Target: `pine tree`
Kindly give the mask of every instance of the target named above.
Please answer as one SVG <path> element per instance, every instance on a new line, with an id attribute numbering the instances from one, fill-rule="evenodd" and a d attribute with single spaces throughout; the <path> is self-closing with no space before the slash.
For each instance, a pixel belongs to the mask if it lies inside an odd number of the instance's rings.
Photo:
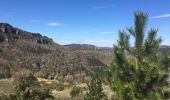
<path id="1" fill-rule="evenodd" d="M 115 93 L 117 94 L 118 98 L 118 99 L 129 100 L 144 99 L 148 99 L 151 97 L 156 99 L 160 99 L 161 97 L 161 88 L 163 85 L 162 80 L 166 74 L 166 72 L 162 67 L 161 58 L 158 49 L 161 42 L 161 38 L 157 38 L 157 29 L 153 29 L 153 28 L 147 33 L 147 37 L 145 37 L 145 29 L 147 21 L 148 18 L 146 13 L 141 12 L 137 12 L 134 14 L 135 18 L 135 24 L 134 28 L 130 27 L 131 28 L 127 28 L 127 31 L 119 31 L 119 37 L 118 44 L 114 46 L 114 51 L 113 60 L 108 70 L 108 79 L 110 86 Z M 133 37 L 134 43 L 133 47 L 130 47 L 130 41 L 131 37 Z"/>
<path id="2" fill-rule="evenodd" d="M 84 99 L 87 100 L 107 100 L 107 97 L 105 93 L 103 91 L 101 78 L 100 80 L 98 77 L 94 77 L 93 75 L 91 82 L 90 80 L 90 83 L 87 84 L 89 90 L 86 94 Z"/>
<path id="3" fill-rule="evenodd" d="M 169 51 L 166 55 L 166 56 L 163 57 L 162 62 L 164 66 L 164 69 L 168 71 L 169 73 L 170 69 L 170 53 Z"/>

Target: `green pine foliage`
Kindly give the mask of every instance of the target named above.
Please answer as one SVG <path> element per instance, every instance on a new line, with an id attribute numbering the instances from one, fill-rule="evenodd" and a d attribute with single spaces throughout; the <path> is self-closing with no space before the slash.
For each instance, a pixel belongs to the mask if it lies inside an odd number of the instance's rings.
<path id="1" fill-rule="evenodd" d="M 168 71 L 169 73 L 170 71 L 170 52 L 168 52 L 168 53 L 164 58 L 163 56 L 162 62 L 164 66 L 164 69 Z"/>
<path id="2" fill-rule="evenodd" d="M 148 18 L 146 13 L 141 12 L 137 12 L 134 14 L 135 18 L 135 24 L 134 28 L 130 27 L 131 28 L 127 28 L 127 31 L 119 31 L 119 37 L 118 44 L 114 46 L 114 51 L 113 60 L 108 70 L 108 79 L 110 86 L 115 93 L 117 94 L 117 98 L 123 100 L 135 100 L 142 99 L 150 100 L 154 98 L 154 100 L 158 100 L 162 98 L 163 98 L 163 91 L 162 89 L 165 84 L 162 81 L 167 73 L 166 72 L 164 66 L 163 66 L 161 57 L 158 51 L 159 46 L 161 42 L 161 38 L 157 38 L 157 29 L 153 29 L 153 28 L 147 33 L 145 33 L 145 29 L 147 21 Z M 130 39 L 133 38 L 134 42 L 133 47 L 130 47 Z"/>
<path id="3" fill-rule="evenodd" d="M 84 99 L 87 100 L 107 100 L 107 97 L 105 93 L 103 92 L 102 83 L 101 79 L 98 78 L 93 76 L 93 77 L 90 82 L 90 83 L 87 84 L 89 90 L 88 91 L 86 94 Z"/>

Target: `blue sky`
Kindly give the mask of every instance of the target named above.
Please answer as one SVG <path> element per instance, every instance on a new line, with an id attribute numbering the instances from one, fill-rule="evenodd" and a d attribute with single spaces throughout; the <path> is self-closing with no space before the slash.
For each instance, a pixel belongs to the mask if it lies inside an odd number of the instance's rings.
<path id="1" fill-rule="evenodd" d="M 170 0 L 163 1 L 161 0 L 102 0 L 1 0 L 0 5 L 1 6 L 0 13 L 0 22 L 6 22 L 14 26 L 30 32 L 40 33 L 51 38 L 56 42 L 60 44 L 80 43 L 83 44 L 93 44 L 99 46 L 112 47 L 113 44 L 115 44 L 118 38 L 118 30 L 122 30 L 129 26 L 133 26 L 133 19 L 134 21 L 133 13 L 136 11 L 143 11 L 149 14 L 149 20 L 147 29 L 154 27 L 159 29 L 158 36 L 162 36 L 163 40 L 164 40 L 162 44 L 170 45 Z"/>

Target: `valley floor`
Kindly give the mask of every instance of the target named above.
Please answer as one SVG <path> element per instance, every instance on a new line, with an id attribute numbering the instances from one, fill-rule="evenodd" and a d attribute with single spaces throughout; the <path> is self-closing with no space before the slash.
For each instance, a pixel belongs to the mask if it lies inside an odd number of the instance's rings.
<path id="1" fill-rule="evenodd" d="M 42 86 L 43 87 L 50 89 L 51 93 L 51 95 L 55 97 L 56 100 L 71 100 L 69 99 L 78 100 L 82 100 L 84 95 L 85 95 L 86 91 L 87 91 L 87 87 L 86 83 L 79 83 L 72 85 L 68 84 L 70 83 L 65 82 L 63 83 L 64 85 L 64 90 L 60 90 L 56 89 L 58 87 L 54 85 L 57 83 L 59 83 L 59 81 L 55 80 L 49 80 L 41 78 L 38 78 L 38 80 Z M 15 90 L 14 89 L 13 79 L 11 78 L 7 79 L 1 79 L 0 82 L 0 95 L 6 95 L 13 94 Z M 75 85 L 82 88 L 83 91 L 81 95 L 80 93 L 80 95 L 73 98 L 71 98 L 70 93 L 71 90 L 74 85 L 75 87 Z M 110 89 L 108 85 L 104 85 L 103 87 L 104 91 L 108 96 L 110 99 L 111 97 L 113 94 L 113 93 Z"/>

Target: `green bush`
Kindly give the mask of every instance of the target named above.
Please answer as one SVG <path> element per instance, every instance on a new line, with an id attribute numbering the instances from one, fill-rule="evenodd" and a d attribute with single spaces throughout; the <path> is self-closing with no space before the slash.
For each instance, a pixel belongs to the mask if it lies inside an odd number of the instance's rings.
<path id="1" fill-rule="evenodd" d="M 15 73 L 13 76 L 15 85 L 17 86 L 20 85 L 25 85 L 26 87 L 35 86 L 33 85 L 38 85 L 38 82 L 36 78 L 31 72 L 32 71 L 26 70 L 28 69 L 24 69 L 20 71 Z"/>
<path id="2" fill-rule="evenodd" d="M 8 95 L 2 95 L 1 97 L 0 95 L 0 100 L 16 100 L 17 99 L 15 95 L 11 95 L 7 96 Z"/>
<path id="3" fill-rule="evenodd" d="M 49 89 L 39 88 L 37 89 L 33 89 L 30 93 L 30 97 L 34 100 L 45 100 L 43 99 L 48 100 L 52 100 L 55 98 L 51 95 L 50 94 L 50 90 Z"/>
<path id="4" fill-rule="evenodd" d="M 15 90 L 16 100 L 44 100 L 46 98 L 53 98 L 53 97 L 49 95 L 49 90 L 47 89 L 42 89 L 42 88 L 38 82 L 35 76 L 28 70 L 24 70 L 26 69 L 22 70 L 21 71 L 14 74 L 13 79 L 14 77 Z"/>
<path id="5" fill-rule="evenodd" d="M 63 91 L 64 90 L 64 86 L 63 83 L 59 83 L 56 88 L 57 91 Z"/>
<path id="6" fill-rule="evenodd" d="M 170 90 L 167 90 L 162 93 L 162 98 L 165 100 L 166 100 L 170 98 Z"/>
<path id="7" fill-rule="evenodd" d="M 7 67 L 1 66 L 0 67 L 0 79 L 8 78 L 12 76 L 11 75 L 10 68 L 6 66 Z"/>
<path id="8" fill-rule="evenodd" d="M 92 80 L 88 83 L 87 84 L 88 88 L 88 92 L 86 94 L 84 98 L 86 100 L 108 100 L 108 98 L 106 94 L 104 92 L 102 86 L 102 82 L 100 78 L 99 77 L 95 77 L 93 76 Z"/>
<path id="9" fill-rule="evenodd" d="M 70 93 L 71 97 L 73 97 L 78 96 L 81 92 L 82 94 L 82 88 L 78 86 L 74 86 L 71 90 Z"/>

